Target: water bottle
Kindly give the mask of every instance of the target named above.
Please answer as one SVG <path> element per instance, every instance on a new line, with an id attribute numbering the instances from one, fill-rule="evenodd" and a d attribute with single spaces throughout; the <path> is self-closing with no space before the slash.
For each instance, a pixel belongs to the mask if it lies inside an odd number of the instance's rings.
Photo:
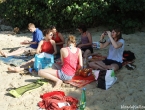
<path id="1" fill-rule="evenodd" d="M 84 88 L 83 87 L 82 91 L 79 105 L 79 110 L 84 110 L 86 106 L 86 89 Z"/>
<path id="2" fill-rule="evenodd" d="M 87 60 L 88 59 L 84 58 L 83 63 L 84 67 L 83 65 L 84 70 L 87 66 Z"/>
<path id="3" fill-rule="evenodd" d="M 32 70 L 31 66 L 29 66 L 29 73 L 33 73 L 32 72 L 33 68 Z"/>
<path id="4" fill-rule="evenodd" d="M 40 69 L 42 69 L 42 65 L 40 61 L 38 61 L 38 68 L 37 66 L 39 72 Z"/>
<path id="5" fill-rule="evenodd" d="M 97 42 L 97 48 L 100 49 L 100 44 L 101 43 Z"/>

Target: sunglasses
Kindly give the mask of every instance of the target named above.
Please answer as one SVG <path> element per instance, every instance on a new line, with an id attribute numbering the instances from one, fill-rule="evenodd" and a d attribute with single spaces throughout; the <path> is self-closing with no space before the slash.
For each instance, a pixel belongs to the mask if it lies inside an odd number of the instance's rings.
<path id="1" fill-rule="evenodd" d="M 49 36 L 53 36 L 53 34 L 49 34 Z"/>

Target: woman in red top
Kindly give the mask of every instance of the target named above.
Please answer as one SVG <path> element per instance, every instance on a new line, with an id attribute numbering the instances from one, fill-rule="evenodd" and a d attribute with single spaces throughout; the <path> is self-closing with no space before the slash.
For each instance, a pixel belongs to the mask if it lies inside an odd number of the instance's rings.
<path id="1" fill-rule="evenodd" d="M 55 69 L 43 69 L 38 72 L 39 76 L 41 76 L 47 79 L 49 79 L 55 82 L 56 83 L 54 88 L 56 88 L 60 87 L 63 82 L 64 81 L 71 80 L 72 78 L 75 74 L 77 66 L 80 68 L 83 66 L 82 61 L 82 53 L 80 49 L 78 48 L 76 48 L 76 44 L 75 37 L 71 35 L 70 35 L 67 42 L 68 46 L 69 47 L 62 48 L 60 52 L 61 53 L 61 57 L 62 65 L 60 65 L 54 64 Z"/>
<path id="2" fill-rule="evenodd" d="M 55 41 L 53 39 L 52 41 L 53 32 L 49 29 L 47 29 L 43 31 L 43 35 L 45 36 L 45 39 L 41 41 L 40 42 L 38 46 L 37 51 L 36 50 L 37 54 L 38 54 L 43 52 L 55 55 L 57 53 Z M 19 67 L 8 67 L 8 69 L 9 71 L 18 72 L 25 70 L 23 69 L 28 69 L 29 66 L 33 66 L 35 59 L 34 58 L 28 61 L 28 62 L 24 64 Z"/>
<path id="3" fill-rule="evenodd" d="M 59 32 L 57 30 L 55 26 L 51 26 L 50 29 L 52 29 L 53 35 L 52 39 L 56 42 L 57 54 L 60 55 L 60 50 L 63 46 L 63 45 L 65 42 L 63 35 Z"/>

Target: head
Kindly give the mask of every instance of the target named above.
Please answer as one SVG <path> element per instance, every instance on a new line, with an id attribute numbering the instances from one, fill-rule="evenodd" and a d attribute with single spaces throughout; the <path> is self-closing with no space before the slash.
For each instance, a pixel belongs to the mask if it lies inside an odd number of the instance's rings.
<path id="1" fill-rule="evenodd" d="M 33 23 L 29 23 L 28 26 L 28 28 L 30 32 L 34 32 L 36 29 L 35 25 Z"/>
<path id="2" fill-rule="evenodd" d="M 51 26 L 50 28 L 52 31 L 54 35 L 57 31 L 56 27 L 55 26 Z"/>
<path id="3" fill-rule="evenodd" d="M 43 31 L 43 35 L 48 39 L 52 39 L 53 33 L 51 29 L 46 29 L 44 30 Z"/>
<path id="4" fill-rule="evenodd" d="M 111 35 L 113 39 L 114 37 L 117 41 L 122 38 L 122 34 L 120 29 L 119 28 L 116 28 L 112 29 Z"/>
<path id="5" fill-rule="evenodd" d="M 78 29 L 80 33 L 83 33 L 87 31 L 87 29 L 85 25 L 82 25 L 78 26 Z"/>
<path id="6" fill-rule="evenodd" d="M 73 45 L 76 46 L 76 41 L 75 36 L 71 35 L 69 35 L 67 42 L 67 46 Z"/>

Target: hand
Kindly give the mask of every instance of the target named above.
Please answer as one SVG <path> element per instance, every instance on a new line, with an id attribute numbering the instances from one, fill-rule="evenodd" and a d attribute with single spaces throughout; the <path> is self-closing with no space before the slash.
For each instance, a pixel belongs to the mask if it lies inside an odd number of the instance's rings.
<path id="1" fill-rule="evenodd" d="M 19 44 L 21 44 L 26 45 L 24 44 L 29 44 L 31 42 L 28 40 L 24 40 L 24 41 Z"/>
<path id="2" fill-rule="evenodd" d="M 83 44 L 80 44 L 76 47 L 80 48 L 83 47 Z"/>
<path id="3" fill-rule="evenodd" d="M 110 31 L 106 31 L 107 35 L 110 36 L 111 36 L 111 32 Z"/>
<path id="4" fill-rule="evenodd" d="M 101 40 L 104 39 L 105 35 L 105 33 L 102 33 L 100 40 L 101 38 Z"/>

